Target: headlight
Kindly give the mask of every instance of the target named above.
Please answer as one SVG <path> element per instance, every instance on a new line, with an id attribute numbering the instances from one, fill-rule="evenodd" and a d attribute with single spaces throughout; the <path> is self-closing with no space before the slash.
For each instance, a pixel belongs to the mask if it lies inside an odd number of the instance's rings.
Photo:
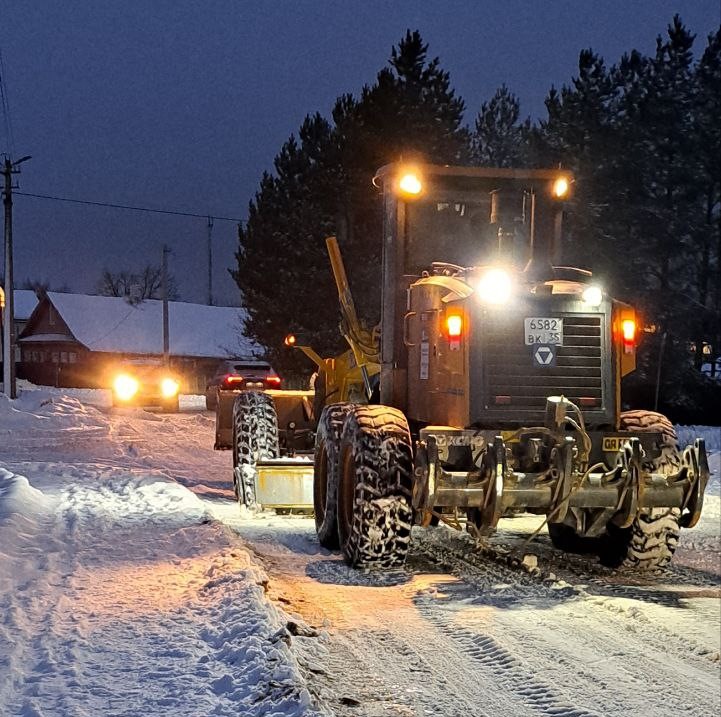
<path id="1" fill-rule="evenodd" d="M 591 306 L 599 306 L 603 299 L 603 291 L 599 286 L 591 285 L 584 290 L 582 294 L 583 301 Z"/>
<path id="2" fill-rule="evenodd" d="M 139 389 L 139 384 L 137 380 L 128 375 L 120 374 L 122 375 L 117 376 L 114 382 L 114 390 L 117 397 L 121 400 L 126 401 L 132 399 Z"/>
<path id="3" fill-rule="evenodd" d="M 554 198 L 558 199 L 562 199 L 566 198 L 569 193 L 570 185 L 569 179 L 565 176 L 560 176 L 553 181 L 552 190 L 552 194 Z"/>
<path id="4" fill-rule="evenodd" d="M 397 188 L 400 193 L 408 198 L 416 198 L 421 194 L 423 187 L 423 183 L 420 175 L 415 169 L 407 169 L 398 177 L 397 184 Z"/>
<path id="5" fill-rule="evenodd" d="M 487 303 L 498 304 L 506 303 L 510 297 L 512 292 L 512 283 L 511 278 L 508 273 L 501 269 L 490 269 L 481 277 L 477 285 L 477 290 L 479 298 Z"/>
<path id="6" fill-rule="evenodd" d="M 178 392 L 179 388 L 179 383 L 175 380 L 171 378 L 164 378 L 161 383 L 161 393 L 164 398 L 171 398 L 175 396 Z"/>

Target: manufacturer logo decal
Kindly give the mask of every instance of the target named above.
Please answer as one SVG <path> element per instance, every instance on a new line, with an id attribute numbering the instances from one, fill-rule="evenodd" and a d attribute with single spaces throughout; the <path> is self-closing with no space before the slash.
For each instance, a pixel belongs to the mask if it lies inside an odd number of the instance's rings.
<path id="1" fill-rule="evenodd" d="M 556 365 L 556 347 L 553 345 L 535 345 L 532 351 L 534 365 L 545 367 L 552 367 Z"/>

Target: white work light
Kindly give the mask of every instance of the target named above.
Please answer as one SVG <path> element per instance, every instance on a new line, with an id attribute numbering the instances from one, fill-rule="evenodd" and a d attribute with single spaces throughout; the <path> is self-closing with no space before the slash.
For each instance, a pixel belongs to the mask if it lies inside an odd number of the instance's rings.
<path id="1" fill-rule="evenodd" d="M 511 278 L 507 272 L 501 269 L 490 269 L 482 275 L 476 287 L 477 292 L 480 299 L 485 302 L 493 304 L 502 304 L 508 301 L 512 292 L 512 283 Z"/>
<path id="2" fill-rule="evenodd" d="M 584 289 L 582 295 L 583 301 L 587 304 L 595 307 L 600 305 L 603 299 L 603 292 L 600 286 L 595 285 L 591 285 Z"/>

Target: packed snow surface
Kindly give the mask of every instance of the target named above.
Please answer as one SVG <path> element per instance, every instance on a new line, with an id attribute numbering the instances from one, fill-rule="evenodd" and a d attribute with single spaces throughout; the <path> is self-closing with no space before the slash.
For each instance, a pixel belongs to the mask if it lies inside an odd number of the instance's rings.
<path id="1" fill-rule="evenodd" d="M 45 717 L 84 715 L 303 715 L 315 713 L 291 647 L 286 618 L 265 597 L 268 579 L 233 532 L 210 517 L 205 502 L 181 483 L 184 478 L 202 479 L 200 462 L 187 462 L 184 475 L 172 475 L 157 466 L 144 424 L 162 427 L 165 441 L 179 443 L 213 423 L 209 416 L 194 414 L 180 427 L 160 415 L 132 409 L 109 416 L 73 397 L 47 391 L 24 391 L 16 402 L 0 399 L 0 714 Z M 97 402 L 104 405 L 105 397 L 98 391 Z"/>
<path id="2" fill-rule="evenodd" d="M 545 531 L 528 543 L 543 519 L 528 515 L 502 521 L 497 533 L 481 547 L 466 534 L 442 528 L 415 529 L 408 564 L 400 570 L 364 573 L 347 568 L 340 557 L 318 546 L 312 517 L 241 512 L 231 493 L 231 453 L 213 451 L 214 417 L 203 409 L 203 397 L 181 397 L 181 413 L 172 416 L 133 408 L 112 410 L 107 392 L 37 389 L 24 384 L 16 402 L 0 396 L 0 715 L 18 717 L 208 715 L 361 715 L 371 717 L 539 715 L 548 717 L 717 715 L 721 709 L 721 528 L 718 430 L 692 426 L 679 431 L 683 441 L 702 435 L 711 451 L 712 476 L 700 525 L 683 533 L 673 568 L 651 575 L 613 573 L 588 556 L 568 556 L 552 548 Z M 509 550 L 541 568 L 534 575 L 507 563 Z"/>

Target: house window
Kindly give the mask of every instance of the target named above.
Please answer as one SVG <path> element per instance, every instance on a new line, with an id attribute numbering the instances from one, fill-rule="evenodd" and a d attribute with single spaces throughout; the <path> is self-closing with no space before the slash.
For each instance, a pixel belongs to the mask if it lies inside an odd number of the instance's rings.
<path id="1" fill-rule="evenodd" d="M 68 362 L 72 364 L 76 363 L 77 361 L 77 354 L 78 353 L 70 351 L 72 352 L 68 352 Z"/>
<path id="2" fill-rule="evenodd" d="M 60 353 L 60 362 L 63 363 L 68 363 L 68 356 L 67 351 L 63 351 L 61 352 Z"/>
<path id="3" fill-rule="evenodd" d="M 54 326 L 56 322 L 55 315 L 55 310 L 53 306 L 49 304 L 48 311 L 48 324 L 52 326 Z"/>
<path id="4" fill-rule="evenodd" d="M 54 363 L 58 363 L 59 361 L 59 356 L 58 352 L 52 352 L 51 357 L 52 355 L 52 362 Z"/>

